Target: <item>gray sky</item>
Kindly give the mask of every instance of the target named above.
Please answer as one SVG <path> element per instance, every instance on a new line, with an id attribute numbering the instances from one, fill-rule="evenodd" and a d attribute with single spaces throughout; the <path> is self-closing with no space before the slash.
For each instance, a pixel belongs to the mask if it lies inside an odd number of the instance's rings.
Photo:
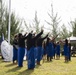
<path id="1" fill-rule="evenodd" d="M 26 21 L 31 22 L 33 21 L 31 20 L 33 20 L 35 15 L 35 11 L 37 11 L 38 17 L 42 24 L 46 25 L 45 21 L 43 20 L 48 20 L 49 22 L 50 19 L 47 13 L 47 12 L 51 13 L 51 4 L 53 1 L 53 6 L 55 14 L 56 13 L 58 13 L 58 16 L 61 17 L 61 21 L 62 19 L 61 23 L 65 23 L 63 24 L 67 25 L 69 21 L 74 20 L 76 17 L 76 0 L 11 0 L 11 4 L 12 2 L 11 7 L 12 7 L 11 10 L 15 12 L 17 16 L 21 17 L 19 18 L 24 18 Z M 10 0 L 3 0 L 6 5 L 8 6 L 8 1 Z"/>

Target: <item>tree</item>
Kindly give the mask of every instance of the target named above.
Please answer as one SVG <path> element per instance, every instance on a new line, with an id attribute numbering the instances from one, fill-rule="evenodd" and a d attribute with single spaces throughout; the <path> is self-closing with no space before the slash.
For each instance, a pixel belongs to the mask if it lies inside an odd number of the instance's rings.
<path id="1" fill-rule="evenodd" d="M 25 20 L 24 23 L 27 33 L 28 32 L 32 31 L 34 27 L 33 28 L 33 24 L 32 26 L 29 22 L 29 25 Z"/>
<path id="2" fill-rule="evenodd" d="M 76 36 L 76 18 L 74 21 L 70 21 L 70 26 L 71 24 L 73 36 Z"/>
<path id="3" fill-rule="evenodd" d="M 8 33 L 8 24 L 9 20 L 8 22 L 9 17 L 9 13 L 7 8 L 5 8 L 2 4 L 2 18 L 0 26 L 0 32 L 4 34 L 5 39 L 7 39 Z M 11 24 L 10 31 L 11 35 L 10 33 L 11 39 L 11 43 L 14 35 L 14 34 L 19 33 L 19 31 L 21 27 L 21 23 L 20 19 L 16 17 L 14 12 L 12 12 L 11 15 Z"/>
<path id="4" fill-rule="evenodd" d="M 69 31 L 68 31 L 64 24 L 61 26 L 62 31 L 60 33 L 60 38 L 65 39 L 71 36 L 73 34 Z"/>
<path id="5" fill-rule="evenodd" d="M 37 11 L 35 11 L 35 17 L 33 22 L 31 26 L 31 24 L 27 24 L 26 21 L 24 21 L 25 25 L 27 31 L 34 30 L 35 30 L 37 34 L 40 30 L 42 28 L 38 26 L 40 26 L 40 21 L 38 20 Z"/>
<path id="6" fill-rule="evenodd" d="M 11 37 L 12 37 L 14 36 L 12 35 L 19 33 L 20 32 L 21 24 L 20 19 L 15 17 L 15 14 L 13 12 L 11 15 Z M 11 38 L 11 39 L 12 39 L 13 38 Z"/>
<path id="7" fill-rule="evenodd" d="M 2 0 L 0 0 L 0 31 L 1 33 L 2 25 L 2 14 L 3 16 L 2 9 Z"/>
<path id="8" fill-rule="evenodd" d="M 15 13 L 14 13 L 13 12 L 11 13 L 11 27 L 10 27 L 10 33 L 12 34 L 10 35 L 11 36 L 11 41 L 13 38 L 14 37 L 14 34 L 16 34 L 19 33 L 20 30 L 20 27 L 21 27 L 21 22 L 20 22 L 20 19 L 16 18 Z M 5 20 L 4 20 L 4 26 L 6 26 L 4 28 L 6 29 L 7 32 L 6 32 L 6 35 L 8 34 L 8 19 L 9 19 L 9 14 L 7 10 L 4 17 L 5 17 Z M 5 28 L 6 27 L 6 28 Z"/>
<path id="9" fill-rule="evenodd" d="M 4 3 L 3 5 L 2 0 L 0 0 L 1 4 L 0 14 L 1 12 L 0 21 L 0 37 L 2 34 L 3 33 L 6 38 L 6 26 L 4 21 L 5 19 L 4 15 L 6 11 L 5 7 L 4 9 Z"/>
<path id="10" fill-rule="evenodd" d="M 52 7 L 51 14 L 49 12 L 48 15 L 50 17 L 51 21 L 50 22 L 46 21 L 46 22 L 50 27 L 50 31 L 53 33 L 51 33 L 53 36 L 54 38 L 58 33 L 59 35 L 58 31 L 58 27 L 61 20 L 60 21 L 60 16 L 58 19 L 58 15 L 57 12 L 54 16 L 53 5 L 52 3 L 51 5 L 51 9 Z"/>
<path id="11" fill-rule="evenodd" d="M 35 11 L 35 15 L 34 22 L 34 26 L 36 30 L 36 32 L 37 34 L 40 30 L 39 26 L 40 22 L 38 19 L 37 12 L 38 11 Z"/>

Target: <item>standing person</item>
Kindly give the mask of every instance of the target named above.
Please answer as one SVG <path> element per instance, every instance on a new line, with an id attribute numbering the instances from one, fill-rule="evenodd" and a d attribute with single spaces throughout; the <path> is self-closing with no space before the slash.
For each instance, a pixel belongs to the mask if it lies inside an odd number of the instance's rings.
<path id="1" fill-rule="evenodd" d="M 47 48 L 47 61 L 49 61 L 49 58 L 51 62 L 54 55 L 54 44 L 55 38 L 59 35 L 57 35 L 51 39 L 48 37 L 47 40 L 46 44 Z"/>
<path id="2" fill-rule="evenodd" d="M 19 33 L 18 36 L 18 46 L 19 44 L 18 53 L 18 66 L 21 67 L 23 66 L 23 60 L 25 53 L 25 41 L 27 38 L 27 36 L 25 34 L 23 37 L 22 33 Z"/>
<path id="3" fill-rule="evenodd" d="M 28 69 L 34 69 L 35 67 L 35 51 L 36 53 L 35 49 L 36 45 L 36 41 L 43 33 L 43 29 L 40 33 L 35 36 L 32 36 L 32 34 L 30 32 L 27 39 L 27 59 Z"/>
<path id="4" fill-rule="evenodd" d="M 15 63 L 15 60 L 17 64 L 18 54 L 18 37 L 17 33 L 14 37 L 13 44 L 13 63 Z"/>
<path id="5" fill-rule="evenodd" d="M 47 53 L 46 46 L 46 42 L 44 40 L 43 45 L 43 64 L 46 58 Z"/>
<path id="6" fill-rule="evenodd" d="M 56 49 L 56 43 L 55 39 L 57 38 L 58 34 L 54 37 L 52 37 L 52 41 L 51 39 L 52 44 L 53 56 L 54 60 L 55 59 Z"/>
<path id="7" fill-rule="evenodd" d="M 58 59 L 59 61 L 60 57 L 60 46 L 59 42 L 57 42 L 56 47 L 56 59 Z"/>
<path id="8" fill-rule="evenodd" d="M 53 57 L 55 60 L 56 50 L 56 44 L 53 40 Z"/>
<path id="9" fill-rule="evenodd" d="M 64 50 L 65 62 L 68 62 L 69 56 L 69 50 L 68 41 L 69 40 L 65 39 Z"/>
<path id="10" fill-rule="evenodd" d="M 49 38 L 47 38 L 46 44 L 47 56 L 47 61 L 52 61 L 53 53 L 53 44 L 51 39 Z"/>
<path id="11" fill-rule="evenodd" d="M 41 61 L 43 55 L 43 51 L 42 44 L 45 38 L 46 39 L 48 37 L 48 33 L 46 36 L 42 38 L 41 35 L 37 40 L 37 65 L 40 65 L 40 61 Z"/>
<path id="12" fill-rule="evenodd" d="M 71 43 L 69 43 L 69 61 L 71 61 Z"/>

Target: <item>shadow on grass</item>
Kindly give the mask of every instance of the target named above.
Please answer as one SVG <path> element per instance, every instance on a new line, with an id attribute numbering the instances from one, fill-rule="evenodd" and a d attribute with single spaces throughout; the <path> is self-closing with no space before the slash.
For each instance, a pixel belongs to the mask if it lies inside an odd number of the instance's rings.
<path id="1" fill-rule="evenodd" d="M 69 60 L 68 62 L 64 62 L 65 64 L 69 64 L 70 62 Z"/>
<path id="2" fill-rule="evenodd" d="M 14 64 L 12 63 L 4 66 L 6 67 L 10 67 L 18 64 Z"/>
<path id="3" fill-rule="evenodd" d="M 1 61 L 5 60 L 1 57 L 3 56 L 0 56 L 0 61 Z"/>
<path id="4" fill-rule="evenodd" d="M 33 74 L 34 70 L 29 70 L 27 69 L 23 71 L 18 74 L 19 75 L 31 75 L 32 72 Z"/>
<path id="5" fill-rule="evenodd" d="M 0 58 L 0 60 L 1 62 L 2 58 Z"/>
<path id="6" fill-rule="evenodd" d="M 40 68 L 38 67 L 42 66 L 42 63 L 41 65 L 36 65 L 35 68 Z"/>
<path id="7" fill-rule="evenodd" d="M 21 69 L 23 67 L 19 67 L 17 66 L 13 68 L 8 70 L 7 73 L 12 72 L 14 72 Z"/>
<path id="8" fill-rule="evenodd" d="M 17 75 L 31 75 L 31 73 L 35 70 L 31 70 L 25 69 L 25 70 L 18 73 Z M 8 70 L 6 73 L 15 72 L 19 72 L 17 71 L 23 68 L 24 67 L 19 67 L 17 66 L 13 68 Z M 11 64 L 6 66 L 8 66 L 8 67 L 13 65 Z"/>
<path id="9" fill-rule="evenodd" d="M 54 60 L 50 61 L 46 61 L 43 63 L 52 63 L 53 61 Z"/>

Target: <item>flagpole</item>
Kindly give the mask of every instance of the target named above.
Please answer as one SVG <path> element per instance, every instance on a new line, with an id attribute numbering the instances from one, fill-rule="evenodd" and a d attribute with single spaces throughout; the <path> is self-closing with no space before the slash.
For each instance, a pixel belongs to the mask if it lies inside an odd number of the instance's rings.
<path id="1" fill-rule="evenodd" d="M 11 19 L 11 0 L 9 0 L 9 19 L 8 30 L 8 42 L 10 45 L 10 31 Z"/>

